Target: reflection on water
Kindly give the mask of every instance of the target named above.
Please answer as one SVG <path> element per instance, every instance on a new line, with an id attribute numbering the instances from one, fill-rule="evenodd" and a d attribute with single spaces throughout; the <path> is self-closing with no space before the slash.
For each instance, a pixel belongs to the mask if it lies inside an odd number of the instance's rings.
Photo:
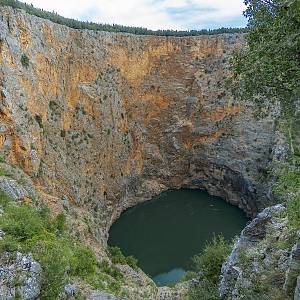
<path id="1" fill-rule="evenodd" d="M 153 277 L 153 281 L 159 286 L 163 286 L 172 284 L 178 282 L 184 276 L 186 272 L 184 269 L 180 268 L 175 268 L 170 271 L 165 273 L 162 273 L 158 275 Z"/>

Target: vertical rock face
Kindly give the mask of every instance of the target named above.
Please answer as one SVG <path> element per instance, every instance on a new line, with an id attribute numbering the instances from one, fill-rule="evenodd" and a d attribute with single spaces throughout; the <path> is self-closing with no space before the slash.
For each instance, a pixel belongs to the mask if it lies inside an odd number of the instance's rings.
<path id="1" fill-rule="evenodd" d="M 229 53 L 243 45 L 243 36 L 234 34 L 178 38 L 133 35 L 70 29 L 10 8 L 0 8 L 0 57 L 1 61 L 0 82 L 0 149 L 4 157 L 12 163 L 21 166 L 32 178 L 40 191 L 63 199 L 80 211 L 88 212 L 93 234 L 101 240 L 116 217 L 126 208 L 170 188 L 189 187 L 207 189 L 210 193 L 221 196 L 251 214 L 268 205 L 267 189 L 264 181 L 267 163 L 272 157 L 275 141 L 274 116 L 269 116 L 262 120 L 253 119 L 250 107 L 242 107 L 235 102 L 225 88 L 225 82 L 228 76 L 227 61 Z"/>

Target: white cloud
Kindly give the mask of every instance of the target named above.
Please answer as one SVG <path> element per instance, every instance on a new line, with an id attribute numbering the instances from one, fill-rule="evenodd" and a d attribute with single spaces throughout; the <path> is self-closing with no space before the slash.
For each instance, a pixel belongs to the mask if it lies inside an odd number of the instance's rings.
<path id="1" fill-rule="evenodd" d="M 27 0 L 26 3 L 31 3 L 35 6 L 50 11 L 55 11 L 66 17 L 92 21 L 102 23 L 115 23 L 125 25 L 146 27 L 150 29 L 191 29 L 214 28 L 224 26 L 241 26 L 245 25 L 245 21 L 242 17 L 242 12 L 244 8 L 243 0 L 144 0 L 50 0 Z"/>

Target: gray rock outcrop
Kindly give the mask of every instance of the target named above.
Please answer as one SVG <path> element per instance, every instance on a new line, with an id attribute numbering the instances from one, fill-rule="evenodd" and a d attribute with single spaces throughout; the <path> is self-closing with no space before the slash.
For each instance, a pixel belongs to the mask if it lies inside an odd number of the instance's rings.
<path id="1" fill-rule="evenodd" d="M 223 265 L 221 275 L 219 289 L 220 297 L 223 299 L 234 299 L 239 300 L 242 296 L 242 290 L 251 289 L 251 283 L 249 273 L 257 274 L 258 275 L 263 272 L 266 265 L 271 264 L 270 259 L 272 259 L 272 255 L 268 255 L 265 248 L 258 248 L 259 243 L 265 239 L 270 226 L 274 227 L 278 232 L 279 235 L 281 229 L 286 225 L 287 222 L 281 223 L 276 219 L 278 214 L 284 210 L 284 206 L 280 205 L 272 206 L 274 207 L 267 208 L 257 215 L 245 228 L 242 232 L 239 238 L 235 243 L 231 254 Z M 282 256 L 282 264 L 286 270 L 289 264 L 287 263 L 289 254 L 279 252 Z M 253 253 L 253 259 L 250 258 L 249 262 L 244 262 L 244 258 L 245 252 Z M 261 260 L 256 259 L 257 255 Z M 246 269 L 248 273 L 246 275 Z"/>
<path id="2" fill-rule="evenodd" d="M 40 264 L 35 261 L 30 254 L 24 255 L 18 252 L 16 254 L 6 253 L 0 255 L 0 300 L 12 300 L 18 297 L 25 300 L 34 300 L 39 298 L 41 287 L 41 274 L 42 270 Z"/>
<path id="3" fill-rule="evenodd" d="M 223 265 L 220 279 L 219 292 L 222 299 L 231 299 L 231 300 L 263 298 L 264 295 L 268 295 L 269 299 L 280 299 L 285 300 L 299 297 L 300 254 L 299 239 L 299 231 L 298 233 L 288 225 L 288 221 L 285 215 L 285 207 L 281 205 L 277 205 L 265 209 L 245 227 L 239 238 L 235 243 L 231 254 Z"/>
<path id="4" fill-rule="evenodd" d="M 23 200 L 24 198 L 29 197 L 29 196 L 28 192 L 24 189 L 24 187 L 19 184 L 16 180 L 9 178 L 5 176 L 0 176 L 0 192 L 2 192 L 8 195 L 12 200 L 17 201 Z"/>

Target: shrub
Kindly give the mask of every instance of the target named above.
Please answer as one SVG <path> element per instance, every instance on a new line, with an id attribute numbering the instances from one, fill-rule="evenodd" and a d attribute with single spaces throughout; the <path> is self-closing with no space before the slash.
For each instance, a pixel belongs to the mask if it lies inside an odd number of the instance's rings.
<path id="1" fill-rule="evenodd" d="M 111 292 L 115 294 L 119 294 L 121 290 L 121 283 L 118 281 L 113 281 L 109 284 L 109 288 Z"/>
<path id="2" fill-rule="evenodd" d="M 127 256 L 126 259 L 126 263 L 131 267 L 136 270 L 138 269 L 137 262 L 138 264 L 138 260 L 133 256 Z"/>
<path id="3" fill-rule="evenodd" d="M 113 264 L 127 264 L 133 268 L 134 269 L 138 269 L 137 262 L 138 264 L 138 260 L 132 256 L 125 257 L 120 248 L 115 246 L 113 247 L 109 247 L 109 253 Z"/>
<path id="4" fill-rule="evenodd" d="M 299 189 L 300 185 L 300 172 L 299 167 L 292 167 L 288 165 L 282 168 L 279 172 L 279 176 L 276 184 L 274 188 L 274 192 L 278 195 L 282 197 L 285 203 L 286 209 L 283 214 L 288 217 L 289 225 L 297 229 L 300 227 L 300 193 Z"/>
<path id="5" fill-rule="evenodd" d="M 295 193 L 299 191 L 300 183 L 300 170 L 296 169 L 297 170 L 293 170 L 289 169 L 289 165 L 281 170 L 280 171 L 279 177 L 274 188 L 274 192 L 277 194 L 282 196 L 287 194 L 288 193 Z"/>
<path id="6" fill-rule="evenodd" d="M 33 213 L 31 208 L 29 206 L 23 205 L 18 206 L 14 205 L 9 205 L 6 209 L 4 216 L 0 219 L 0 225 L 3 231 L 20 242 L 23 242 L 36 236 L 41 234 L 43 230 L 43 222 L 37 213 Z"/>
<path id="7" fill-rule="evenodd" d="M 222 265 L 225 260 L 230 253 L 231 249 L 230 243 L 225 240 L 223 236 L 219 235 L 214 237 L 211 242 L 208 242 L 204 248 L 201 254 L 194 257 L 193 260 L 195 267 L 196 271 L 202 273 L 204 278 L 210 282 L 214 283 L 218 282 Z"/>
<path id="8" fill-rule="evenodd" d="M 61 233 L 61 234 L 65 231 L 66 227 L 66 217 L 64 213 L 61 213 L 56 216 L 56 217 L 53 221 L 54 229 L 55 229 L 59 232 L 57 233 Z"/>
<path id="9" fill-rule="evenodd" d="M 63 137 L 63 139 L 66 135 L 66 131 L 65 130 L 61 130 L 61 134 L 60 132 L 61 137 Z"/>
<path id="10" fill-rule="evenodd" d="M 108 261 L 104 260 L 102 261 L 97 263 L 97 265 L 100 271 L 112 277 L 117 280 L 121 280 L 123 277 L 122 273 L 114 266 L 109 264 Z"/>
<path id="11" fill-rule="evenodd" d="M 188 281 L 197 277 L 197 273 L 193 271 L 187 271 L 181 280 L 183 282 Z"/>
<path id="12" fill-rule="evenodd" d="M 35 119 L 41 129 L 43 128 L 43 124 L 41 116 L 38 114 L 36 114 L 35 117 Z"/>
<path id="13" fill-rule="evenodd" d="M 1 241 L 0 246 L 0 253 L 7 252 L 14 252 L 18 250 L 19 248 L 19 244 L 14 238 L 10 236 L 7 236 Z"/>
<path id="14" fill-rule="evenodd" d="M 74 255 L 76 259 L 76 265 L 74 269 L 74 274 L 81 277 L 87 276 L 87 275 L 95 273 L 96 267 L 96 259 L 95 255 L 90 248 L 87 247 L 83 245 L 80 244 L 75 248 Z"/>
<path id="15" fill-rule="evenodd" d="M 66 273 L 69 267 L 70 261 L 71 263 L 72 253 L 67 245 L 62 240 L 54 238 L 52 239 L 43 239 L 38 241 L 35 246 L 37 248 L 34 253 L 34 257 L 41 263 L 43 272 L 42 273 L 41 299 L 56 299 L 57 298 L 63 287 L 66 283 Z"/>
<path id="16" fill-rule="evenodd" d="M 86 281 L 95 289 L 109 290 L 111 292 L 117 295 L 119 295 L 121 291 L 121 289 L 123 277 L 122 273 L 117 269 L 117 267 L 111 264 L 107 261 L 105 260 L 101 260 L 103 261 L 97 262 L 97 268 L 95 274 L 86 277 Z"/>
<path id="17" fill-rule="evenodd" d="M 189 300 L 210 300 L 219 299 L 218 292 L 218 283 L 220 275 L 222 265 L 229 254 L 231 250 L 231 244 L 227 241 L 226 241 L 222 235 L 214 236 L 211 242 L 208 242 L 201 253 L 193 258 L 194 267 L 196 271 L 202 274 L 202 280 L 199 285 L 194 287 L 189 290 Z"/>
<path id="18" fill-rule="evenodd" d="M 2 208 L 6 208 L 10 201 L 10 199 L 5 193 L 1 192 L 0 193 L 0 206 L 1 204 Z"/>
<path id="19" fill-rule="evenodd" d="M 27 55 L 26 54 L 22 54 L 21 58 L 21 62 L 22 66 L 28 68 L 29 64 L 29 59 Z"/>
<path id="20" fill-rule="evenodd" d="M 0 176 L 10 176 L 10 173 L 8 171 L 4 170 L 1 168 L 0 169 Z"/>

